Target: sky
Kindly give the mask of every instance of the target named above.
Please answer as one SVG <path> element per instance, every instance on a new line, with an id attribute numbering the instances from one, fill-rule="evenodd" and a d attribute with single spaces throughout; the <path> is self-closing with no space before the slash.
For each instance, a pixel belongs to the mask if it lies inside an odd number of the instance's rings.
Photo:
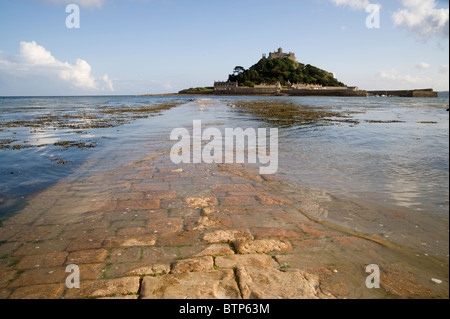
<path id="1" fill-rule="evenodd" d="M 236 65 L 248 68 L 259 61 L 264 53 L 272 52 L 281 47 L 287 52 L 294 52 L 301 63 L 310 64 L 334 73 L 341 82 L 367 90 L 433 88 L 438 91 L 449 91 L 449 1 L 423 0 L 183 0 L 0 0 L 0 96 L 121 95 L 172 93 L 186 88 L 213 85 L 214 81 L 225 81 Z M 72 28 L 76 11 L 67 10 L 70 3 L 79 7 L 79 28 Z M 379 8 L 379 21 L 373 8 Z"/>

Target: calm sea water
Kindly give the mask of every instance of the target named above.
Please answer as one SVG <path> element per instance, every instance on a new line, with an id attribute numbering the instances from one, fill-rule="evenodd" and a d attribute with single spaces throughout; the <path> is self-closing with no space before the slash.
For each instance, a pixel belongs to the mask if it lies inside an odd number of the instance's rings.
<path id="1" fill-rule="evenodd" d="M 169 135 L 174 128 L 183 127 L 190 129 L 194 119 L 223 128 L 273 127 L 274 124 L 229 107 L 229 103 L 239 104 L 242 100 L 286 101 L 332 111 L 349 112 L 351 121 L 331 124 L 324 122 L 279 127 L 279 173 L 293 184 L 313 189 L 320 189 L 337 196 L 381 204 L 391 207 L 401 207 L 411 212 L 419 212 L 431 220 L 436 217 L 448 223 L 449 195 L 449 114 L 446 110 L 449 106 L 449 99 L 365 98 L 285 97 L 281 98 L 225 97 L 157 97 L 107 96 L 103 97 L 35 97 L 0 98 L 0 124 L 15 121 L 30 121 L 51 117 L 56 121 L 61 118 L 70 120 L 72 114 L 85 114 L 83 121 L 88 122 L 100 117 L 102 108 L 153 106 L 166 102 L 181 102 L 180 106 L 163 112 L 158 116 L 142 119 L 133 119 L 114 127 L 86 129 L 78 128 L 63 128 L 55 124 L 35 127 L 23 124 L 9 127 L 4 125 L 0 127 L 0 140 L 4 143 L 10 139 L 10 145 L 28 146 L 20 149 L 4 148 L 0 150 L 0 218 L 8 217 L 24 205 L 28 196 L 43 189 L 78 170 L 84 162 L 95 162 L 96 171 L 121 165 L 146 156 L 149 147 L 170 150 Z M 80 149 L 76 147 L 64 149 L 53 144 L 64 141 L 74 141 L 95 144 L 95 148 Z"/>

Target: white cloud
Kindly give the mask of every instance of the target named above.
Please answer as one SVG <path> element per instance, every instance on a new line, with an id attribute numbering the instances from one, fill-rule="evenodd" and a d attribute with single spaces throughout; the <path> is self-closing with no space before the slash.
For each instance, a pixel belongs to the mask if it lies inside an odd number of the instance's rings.
<path id="1" fill-rule="evenodd" d="M 393 70 L 391 71 L 381 71 L 378 73 L 378 77 L 385 80 L 390 80 L 398 82 L 400 84 L 417 84 L 424 81 L 425 80 L 429 80 L 429 78 L 425 78 L 420 76 L 404 75 L 399 74 L 397 71 Z"/>
<path id="2" fill-rule="evenodd" d="M 112 82 L 107 75 L 100 77 L 94 77 L 91 73 L 91 66 L 85 60 L 77 59 L 75 64 L 59 61 L 48 50 L 34 42 L 21 42 L 20 47 L 19 54 L 10 58 L 0 55 L 0 71 L 3 71 L 14 77 L 32 78 L 34 76 L 45 77 L 50 81 L 62 82 L 72 88 L 85 90 L 90 92 L 101 91 L 114 91 Z"/>
<path id="3" fill-rule="evenodd" d="M 361 10 L 365 9 L 371 4 L 369 0 L 329 0 L 333 3 L 338 6 L 347 6 L 353 9 L 357 9 L 355 10 L 361 9 Z"/>
<path id="4" fill-rule="evenodd" d="M 395 25 L 407 28 L 410 32 L 423 39 L 427 39 L 434 36 L 438 36 L 444 38 L 448 38 L 449 34 L 449 8 L 436 9 L 437 1 L 433 0 L 400 0 L 405 8 L 395 11 L 392 17 Z"/>
<path id="5" fill-rule="evenodd" d="M 421 62 L 417 64 L 416 67 L 416 68 L 421 69 L 423 70 L 428 69 L 432 66 L 431 65 L 425 62 Z"/>
<path id="6" fill-rule="evenodd" d="M 404 74 L 399 73 L 397 70 L 394 69 L 390 70 L 383 70 L 378 72 L 376 77 L 378 84 L 377 86 L 383 85 L 384 89 L 388 88 L 393 89 L 411 89 L 432 88 L 439 91 L 442 90 L 448 90 L 449 81 L 448 78 L 448 74 L 440 74 L 436 73 L 431 76 Z"/>

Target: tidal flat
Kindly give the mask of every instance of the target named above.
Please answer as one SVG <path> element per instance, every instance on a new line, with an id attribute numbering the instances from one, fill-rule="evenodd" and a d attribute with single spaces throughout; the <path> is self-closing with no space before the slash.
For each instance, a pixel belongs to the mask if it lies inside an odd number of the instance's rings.
<path id="1" fill-rule="evenodd" d="M 359 98 L 152 97 L 82 97 L 76 98 L 0 98 L 0 221 L 0 298 L 124 298 L 128 299 L 293 298 L 448 298 L 448 100 Z M 272 175 L 261 175 L 256 164 L 173 164 L 170 158 L 171 147 L 170 132 L 175 128 L 192 129 L 192 120 L 201 120 L 205 127 L 279 128 L 279 173 Z M 66 288 L 66 267 L 71 264 L 79 265 L 82 289 Z M 368 289 L 366 266 L 376 264 L 381 269 L 380 289 Z"/>

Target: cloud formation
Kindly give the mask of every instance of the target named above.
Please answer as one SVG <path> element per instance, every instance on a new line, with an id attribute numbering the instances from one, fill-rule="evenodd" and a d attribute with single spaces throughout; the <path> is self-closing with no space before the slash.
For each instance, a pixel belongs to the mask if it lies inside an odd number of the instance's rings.
<path id="1" fill-rule="evenodd" d="M 425 78 L 420 76 L 404 75 L 399 74 L 397 71 L 393 70 L 391 71 L 381 71 L 378 73 L 378 77 L 385 80 L 390 80 L 395 81 L 402 84 L 418 84 L 431 79 L 429 78 Z"/>
<path id="2" fill-rule="evenodd" d="M 441 71 L 441 73 L 430 76 L 423 76 L 423 74 L 414 75 L 408 74 L 403 74 L 394 69 L 390 70 L 382 70 L 378 72 L 376 78 L 383 81 L 384 89 L 388 88 L 397 89 L 406 89 L 433 88 L 437 90 L 448 90 L 448 85 L 449 81 L 448 76 L 448 72 L 444 74 L 444 65 Z"/>
<path id="3" fill-rule="evenodd" d="M 431 65 L 425 62 L 421 62 L 419 63 L 415 66 L 419 69 L 426 70 L 424 69 L 428 69 L 432 66 Z"/>
<path id="4" fill-rule="evenodd" d="M 437 1 L 433 0 L 400 0 L 405 8 L 395 11 L 392 17 L 395 26 L 403 27 L 405 28 L 419 38 L 426 39 L 436 36 L 443 38 L 448 38 L 449 34 L 449 8 L 445 8 L 437 9 Z"/>
<path id="5" fill-rule="evenodd" d="M 73 64 L 57 60 L 51 53 L 42 46 L 33 41 L 31 42 L 21 42 L 19 52 L 16 56 L 9 58 L 0 56 L 0 70 L 5 72 L 12 76 L 17 76 L 29 78 L 37 75 L 46 77 L 50 81 L 65 82 L 70 88 L 79 89 L 92 92 L 101 91 L 114 91 L 112 82 L 106 74 L 100 77 L 95 77 L 91 74 L 92 68 L 85 60 L 79 59 Z"/>

